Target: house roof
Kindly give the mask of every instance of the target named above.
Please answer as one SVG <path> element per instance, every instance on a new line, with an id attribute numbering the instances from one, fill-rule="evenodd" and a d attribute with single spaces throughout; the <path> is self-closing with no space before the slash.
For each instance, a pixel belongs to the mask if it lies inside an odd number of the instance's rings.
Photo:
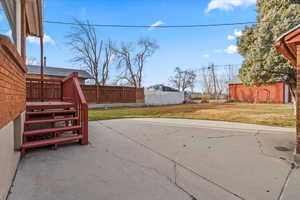
<path id="1" fill-rule="evenodd" d="M 298 25 L 285 33 L 280 36 L 276 41 L 277 42 L 284 38 L 286 36 L 299 28 L 300 28 L 300 24 Z"/>
<path id="2" fill-rule="evenodd" d="M 274 44 L 278 51 L 285 57 L 295 66 L 296 66 L 297 62 L 297 47 L 296 47 L 300 42 L 300 24 L 290 30 L 279 37 Z"/>
<path id="3" fill-rule="evenodd" d="M 167 91 L 172 91 L 177 92 L 178 90 L 168 86 L 166 86 L 162 84 L 157 84 L 155 85 L 150 86 L 146 89 L 152 90 Z"/>
<path id="4" fill-rule="evenodd" d="M 48 66 L 44 68 L 44 75 L 52 76 L 65 77 L 67 76 L 73 72 L 78 72 L 78 76 L 79 78 L 90 79 L 92 78 L 90 74 L 87 72 L 83 70 L 74 69 L 68 68 L 54 67 L 50 67 Z M 27 65 L 28 70 L 27 74 L 38 75 L 40 74 L 40 66 L 38 65 Z"/>

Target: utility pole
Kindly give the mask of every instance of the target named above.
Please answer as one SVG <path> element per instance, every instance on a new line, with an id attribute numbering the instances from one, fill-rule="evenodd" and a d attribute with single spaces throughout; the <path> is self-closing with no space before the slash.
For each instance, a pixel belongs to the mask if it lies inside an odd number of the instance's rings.
<path id="1" fill-rule="evenodd" d="M 210 71 L 211 69 L 211 74 L 213 82 L 214 92 L 214 98 L 218 99 L 216 98 L 218 98 L 217 95 L 218 97 L 217 92 L 217 83 L 215 71 L 215 67 L 214 64 L 211 64 L 209 67 Z"/>

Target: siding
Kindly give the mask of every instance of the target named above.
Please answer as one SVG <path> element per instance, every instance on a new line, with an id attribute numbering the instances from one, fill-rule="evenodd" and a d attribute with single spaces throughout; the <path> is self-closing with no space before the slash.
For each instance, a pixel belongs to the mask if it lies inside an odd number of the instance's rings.
<path id="1" fill-rule="evenodd" d="M 26 69 L 24 61 L 22 57 L 20 57 L 14 45 L 11 43 L 10 39 L 0 34 L 0 128 L 4 127 L 4 126 L 17 117 L 25 110 L 26 92 L 25 77 Z"/>
<path id="2" fill-rule="evenodd" d="M 157 91 L 153 91 L 145 90 L 145 104 L 148 105 L 167 105 L 178 104 L 182 104 L 184 101 L 184 92 L 169 92 Z"/>
<path id="3" fill-rule="evenodd" d="M 285 84 L 282 82 L 272 84 L 259 86 L 258 88 L 254 87 L 247 87 L 242 84 L 229 84 L 229 97 L 231 101 L 244 102 L 252 103 L 256 101 L 255 100 L 257 90 L 258 90 L 258 94 L 257 103 L 274 103 L 283 104 L 285 99 Z"/>

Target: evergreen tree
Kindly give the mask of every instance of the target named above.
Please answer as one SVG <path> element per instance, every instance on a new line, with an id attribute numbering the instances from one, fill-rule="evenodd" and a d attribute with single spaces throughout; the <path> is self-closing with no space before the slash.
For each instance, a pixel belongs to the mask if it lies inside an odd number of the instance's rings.
<path id="1" fill-rule="evenodd" d="M 257 11 L 258 15 L 257 18 L 258 24 L 245 28 L 242 35 L 238 40 L 237 44 L 239 53 L 244 57 L 244 62 L 239 72 L 239 76 L 243 83 L 248 86 L 258 86 L 262 84 L 274 83 L 279 80 L 285 81 L 290 87 L 294 98 L 295 98 L 294 91 L 296 87 L 296 72 L 294 67 L 290 64 L 288 60 L 281 56 L 273 45 L 277 38 L 281 35 L 297 25 L 300 24 L 300 0 L 257 0 Z"/>

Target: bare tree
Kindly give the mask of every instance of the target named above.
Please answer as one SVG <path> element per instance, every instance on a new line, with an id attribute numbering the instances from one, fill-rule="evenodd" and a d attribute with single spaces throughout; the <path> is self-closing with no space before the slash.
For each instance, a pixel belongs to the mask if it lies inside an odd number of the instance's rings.
<path id="1" fill-rule="evenodd" d="M 39 64 L 38 60 L 34 57 L 30 57 L 26 59 L 26 64 L 29 65 L 38 65 Z"/>
<path id="2" fill-rule="evenodd" d="M 99 41 L 94 27 L 90 25 L 89 20 L 85 23 L 75 19 L 76 26 L 73 27 L 71 33 L 67 35 L 67 39 L 69 40 L 68 44 L 73 52 L 73 57 L 71 61 L 84 67 L 91 75 L 93 79 L 97 85 L 105 85 L 109 77 L 110 66 L 113 56 L 112 40 L 108 40 L 105 44 L 102 39 Z"/>
<path id="3" fill-rule="evenodd" d="M 212 97 L 212 98 L 216 98 L 216 99 L 220 97 L 220 95 L 225 94 L 227 89 L 227 85 L 234 77 L 232 70 L 233 69 L 229 69 L 227 73 L 227 71 L 222 69 L 222 71 L 221 72 L 217 72 L 215 64 L 211 64 L 207 67 L 203 67 L 200 72 L 202 75 L 201 74 L 202 79 L 201 81 L 202 83 L 203 93 Z"/>
<path id="4" fill-rule="evenodd" d="M 210 74 L 208 70 L 208 68 L 203 67 L 200 72 L 201 73 L 202 91 L 205 94 L 211 95 L 213 90 L 212 81 L 210 80 L 211 76 L 208 74 Z"/>
<path id="5" fill-rule="evenodd" d="M 180 91 L 186 91 L 186 89 L 190 89 L 192 92 L 194 88 L 197 76 L 195 71 L 191 69 L 183 70 L 179 67 L 176 67 L 174 71 L 175 75 L 170 77 L 169 81 L 171 85 Z"/>
<path id="6" fill-rule="evenodd" d="M 114 48 L 114 52 L 118 61 L 118 68 L 121 72 L 118 78 L 118 81 L 125 81 L 126 84 L 134 87 L 138 87 L 138 88 L 142 86 L 144 67 L 145 69 L 145 63 L 149 57 L 150 57 L 154 54 L 158 47 L 157 43 L 153 40 L 147 39 L 141 39 L 134 43 L 122 43 L 118 48 Z"/>

